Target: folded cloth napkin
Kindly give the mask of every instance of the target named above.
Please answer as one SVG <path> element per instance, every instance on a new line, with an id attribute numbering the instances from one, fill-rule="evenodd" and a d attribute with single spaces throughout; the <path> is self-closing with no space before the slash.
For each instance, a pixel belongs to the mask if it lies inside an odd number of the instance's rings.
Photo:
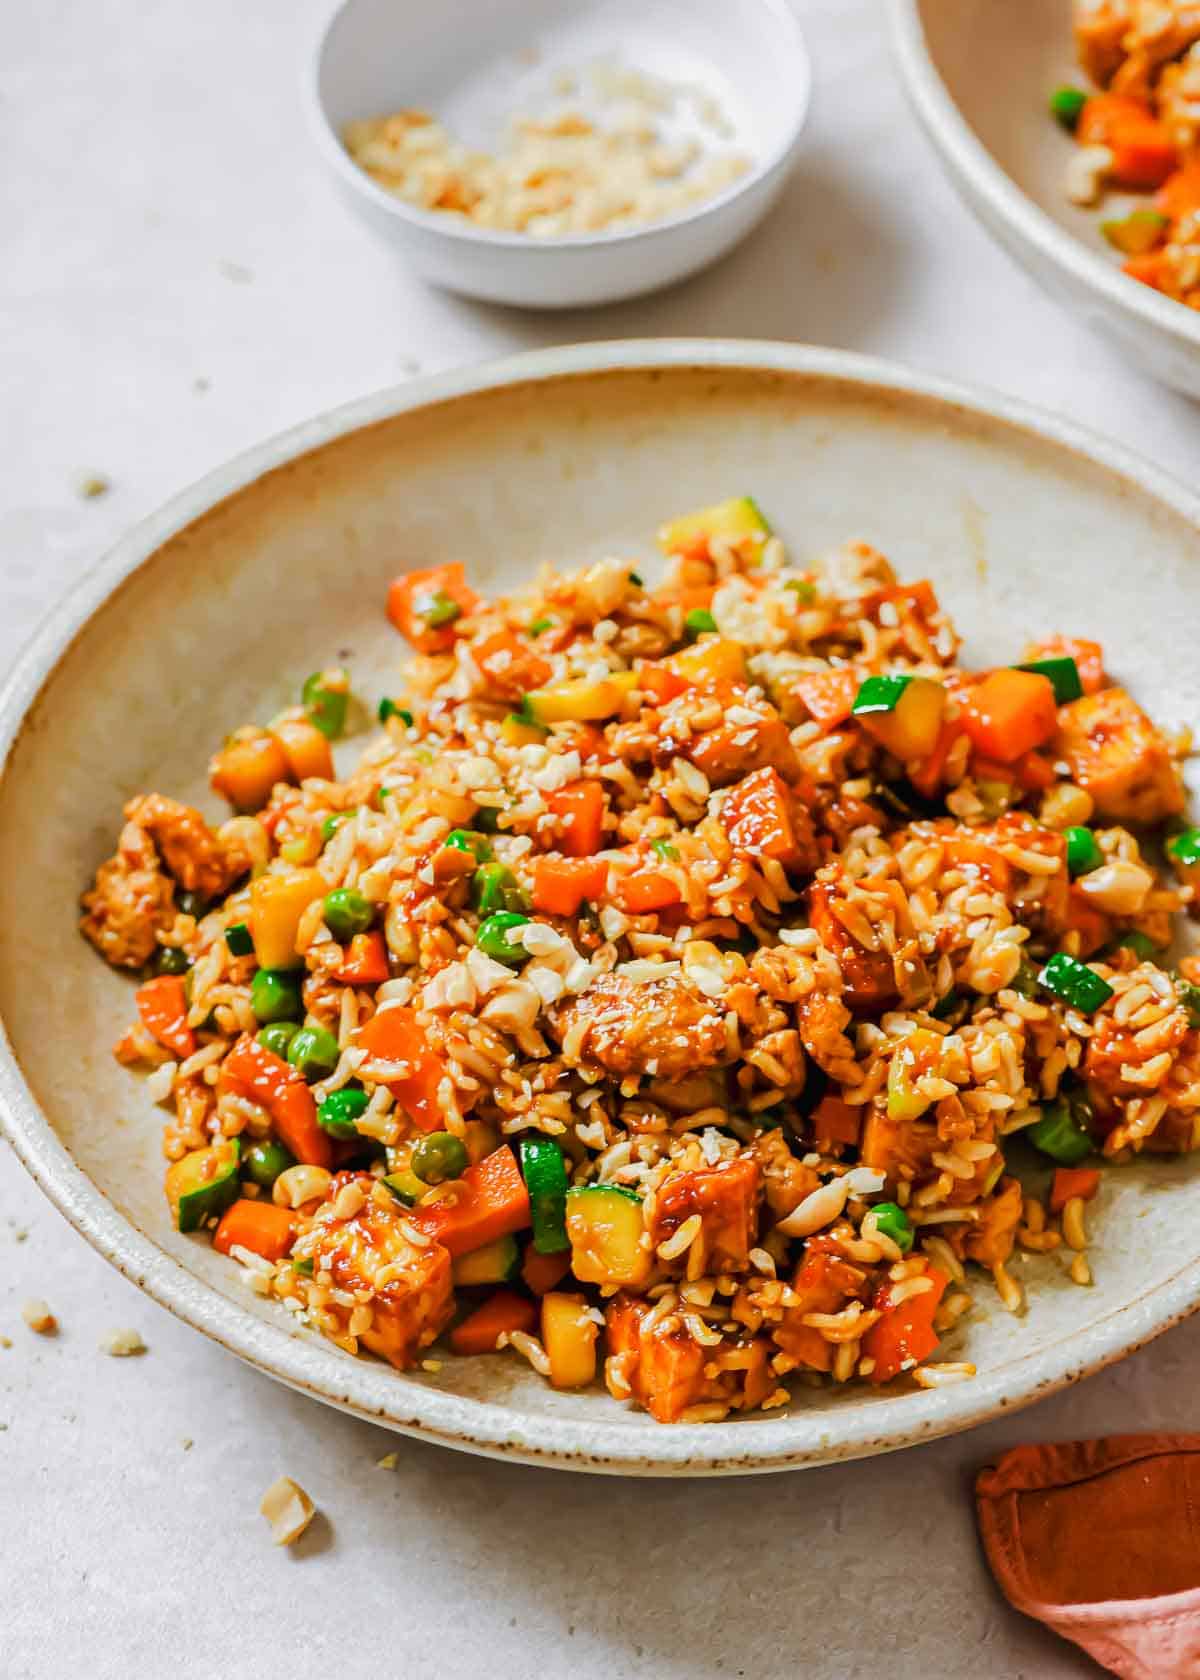
<path id="1" fill-rule="evenodd" d="M 1148 1434 L 1015 1447 L 976 1480 L 977 1515 L 983 1543 L 996 1580 L 1014 1607 L 1077 1643 L 1123 1680 L 1200 1680 L 1200 1435 Z"/>

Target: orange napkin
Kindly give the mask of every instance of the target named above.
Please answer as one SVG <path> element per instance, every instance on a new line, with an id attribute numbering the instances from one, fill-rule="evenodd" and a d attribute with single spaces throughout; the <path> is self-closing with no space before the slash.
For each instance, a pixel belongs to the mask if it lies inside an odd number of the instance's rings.
<path id="1" fill-rule="evenodd" d="M 997 1582 L 1013 1606 L 1077 1643 L 1123 1680 L 1200 1680 L 1200 1435 L 1149 1434 L 1016 1447 L 976 1478 L 977 1518 L 986 1553 Z"/>

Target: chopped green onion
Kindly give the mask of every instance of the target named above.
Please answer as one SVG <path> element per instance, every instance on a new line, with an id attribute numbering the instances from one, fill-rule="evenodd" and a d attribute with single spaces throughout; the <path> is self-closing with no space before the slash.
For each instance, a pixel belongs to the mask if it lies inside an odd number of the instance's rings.
<path id="1" fill-rule="evenodd" d="M 471 853 L 480 864 L 492 858 L 492 849 L 485 836 L 480 833 L 475 833 L 461 829 L 454 829 L 444 840 L 443 847 Z"/>
<path id="2" fill-rule="evenodd" d="M 1189 827 L 1173 838 L 1167 845 L 1167 853 L 1175 861 L 1184 865 L 1200 864 L 1200 828 Z"/>
<path id="3" fill-rule="evenodd" d="M 342 824 L 353 813 L 347 812 L 338 812 L 328 816 L 323 820 L 320 831 L 322 843 L 328 844 Z"/>
<path id="4" fill-rule="evenodd" d="M 225 937 L 228 950 L 232 955 L 240 957 L 250 954 L 254 950 L 253 940 L 247 923 L 242 920 L 226 928 Z"/>
<path id="5" fill-rule="evenodd" d="M 1157 956 L 1158 948 L 1152 939 L 1140 930 L 1131 930 L 1116 941 L 1112 948 L 1115 952 L 1124 949 L 1132 950 L 1140 961 L 1154 960 Z"/>
<path id="6" fill-rule="evenodd" d="M 717 626 L 715 619 L 710 611 L 706 609 L 698 608 L 689 611 L 685 616 L 684 624 L 685 630 L 689 637 L 694 638 L 708 632 L 716 632 Z"/>
<path id="7" fill-rule="evenodd" d="M 379 701 L 378 710 L 379 722 L 386 723 L 390 717 L 395 716 L 399 718 L 406 727 L 412 727 L 414 722 L 413 715 L 408 709 L 398 706 L 392 699 L 385 697 Z"/>
<path id="8" fill-rule="evenodd" d="M 311 1277 L 314 1272 L 314 1260 L 310 1257 L 302 1257 L 292 1261 L 291 1268 L 294 1273 Z"/>
<path id="9" fill-rule="evenodd" d="M 1093 1013 L 1113 996 L 1113 990 L 1106 981 L 1085 964 L 1064 952 L 1058 952 L 1051 957 L 1039 973 L 1038 980 L 1043 987 L 1069 1005 L 1085 1013 Z"/>
<path id="10" fill-rule="evenodd" d="M 455 622 L 462 614 L 462 606 L 443 591 L 437 591 L 424 602 L 419 610 L 419 614 L 429 628 L 433 629 L 445 627 Z"/>
<path id="11" fill-rule="evenodd" d="M 817 593 L 816 586 L 810 580 L 798 579 L 786 583 L 785 588 L 797 595 L 798 603 L 805 606 L 811 605 L 817 600 Z"/>
<path id="12" fill-rule="evenodd" d="M 1189 1025 L 1193 1028 L 1200 1028 L 1200 987 L 1181 977 L 1177 977 L 1175 983 L 1178 998 L 1188 1017 Z"/>
<path id="13" fill-rule="evenodd" d="M 1073 658 L 1056 656 L 1020 664 L 1017 669 L 1046 677 L 1052 684 L 1057 704 L 1065 704 L 1083 697 L 1083 688 L 1076 662 Z"/>
<path id="14" fill-rule="evenodd" d="M 555 621 L 552 618 L 544 617 L 536 620 L 529 625 L 529 634 L 532 636 L 539 636 L 553 627 Z"/>
<path id="15" fill-rule="evenodd" d="M 1074 132 L 1088 96 L 1084 91 L 1069 85 L 1062 85 L 1052 93 L 1049 103 L 1051 113 L 1060 124 L 1069 131 Z"/>
<path id="16" fill-rule="evenodd" d="M 912 679 L 907 673 L 869 676 L 860 686 L 852 707 L 853 714 L 858 715 L 885 713 L 893 711 Z"/>
<path id="17" fill-rule="evenodd" d="M 876 1203 L 873 1209 L 875 1227 L 894 1242 L 906 1254 L 913 1246 L 914 1236 L 912 1225 L 905 1211 L 897 1204 L 893 1202 Z"/>
<path id="18" fill-rule="evenodd" d="M 384 810 L 384 802 L 387 797 L 396 790 L 392 788 L 381 784 L 374 791 L 372 795 L 372 803 L 375 808 L 381 811 Z"/>
<path id="19" fill-rule="evenodd" d="M 528 908 L 527 899 L 512 871 L 502 862 L 493 860 L 483 863 L 473 876 L 471 882 L 471 896 L 474 907 L 482 916 L 490 916 L 497 912 L 524 913 Z"/>
<path id="20" fill-rule="evenodd" d="M 529 954 L 522 944 L 510 944 L 507 937 L 510 931 L 529 923 L 530 917 L 518 912 L 500 911 L 489 915 L 480 925 L 476 934 L 476 945 L 484 954 L 510 966 L 519 966 L 527 960 Z"/>
<path id="21" fill-rule="evenodd" d="M 1088 1113 L 1085 1104 L 1071 1104 L 1060 1096 L 1055 1102 L 1044 1106 L 1042 1118 L 1027 1129 L 1025 1133 L 1031 1144 L 1041 1152 L 1062 1165 L 1075 1165 L 1093 1151 L 1094 1142 L 1089 1132 L 1080 1124 L 1076 1111 L 1081 1108 Z"/>
<path id="22" fill-rule="evenodd" d="M 302 704 L 311 722 L 329 739 L 338 739 L 344 731 L 349 697 L 349 680 L 346 672 L 340 667 L 312 674 L 304 682 L 301 693 Z"/>
<path id="23" fill-rule="evenodd" d="M 650 844 L 650 849 L 662 860 L 676 862 L 681 858 L 677 847 L 665 839 L 655 839 Z"/>
<path id="24" fill-rule="evenodd" d="M 1090 873 L 1100 867 L 1104 861 L 1103 854 L 1091 829 L 1083 826 L 1071 826 L 1065 832 L 1068 870 L 1072 878 Z"/>

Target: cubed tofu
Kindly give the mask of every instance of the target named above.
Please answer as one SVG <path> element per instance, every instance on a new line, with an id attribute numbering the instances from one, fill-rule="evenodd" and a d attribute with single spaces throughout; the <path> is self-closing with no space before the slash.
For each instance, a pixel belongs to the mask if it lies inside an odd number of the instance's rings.
<path id="1" fill-rule="evenodd" d="M 723 1007 L 673 977 L 639 983 L 615 973 L 600 977 L 588 990 L 558 1005 L 552 1019 L 568 1065 L 599 1068 L 615 1078 L 648 1074 L 662 1078 L 678 1077 L 731 1060 L 725 1033 Z"/>
<path id="2" fill-rule="evenodd" d="M 627 1295 L 617 1295 L 608 1306 L 606 1316 L 608 1356 L 605 1369 L 607 1387 L 616 1399 L 633 1399 L 661 1423 L 676 1422 L 690 1407 L 703 1405 L 743 1411 L 759 1406 L 772 1390 L 773 1381 L 769 1366 L 770 1344 L 764 1337 L 722 1338 L 720 1345 L 706 1346 L 696 1341 L 679 1315 L 673 1313 L 645 1325 L 653 1304 Z"/>
<path id="3" fill-rule="evenodd" d="M 1164 736 L 1124 688 L 1110 687 L 1061 707 L 1054 751 L 1069 765 L 1071 779 L 1092 795 L 1098 816 L 1119 822 L 1150 825 L 1182 810 L 1184 802 L 1181 780 Z"/>
<path id="4" fill-rule="evenodd" d="M 401 1370 L 411 1365 L 420 1350 L 432 1342 L 449 1321 L 454 1309 L 450 1253 L 435 1240 L 421 1246 L 412 1242 L 402 1229 L 407 1211 L 398 1204 L 395 1212 L 369 1200 L 349 1219 L 337 1219 L 329 1203 L 318 1213 L 316 1242 L 306 1246 L 313 1260 L 314 1272 L 329 1271 L 336 1289 L 359 1295 L 372 1312 L 370 1327 L 357 1331 L 357 1341 Z M 347 1336 L 353 1310 L 330 1300 L 323 1310 L 337 1321 L 337 1334 Z"/>
<path id="5" fill-rule="evenodd" d="M 979 1204 L 980 1219 L 968 1227 L 964 1243 L 965 1257 L 989 1268 L 1006 1262 L 1011 1254 L 1023 1208 L 1023 1193 L 1021 1184 L 1015 1178 L 1005 1177 L 1000 1180 L 996 1194 Z"/>
<path id="6" fill-rule="evenodd" d="M 880 1008 L 894 1001 L 898 995 L 892 959 L 886 951 L 868 950 L 851 934 L 839 912 L 847 904 L 837 882 L 818 880 L 810 890 L 809 910 L 811 926 L 818 932 L 822 943 L 837 959 L 845 982 L 845 1000 L 853 1007 L 868 1009 Z"/>
<path id="7" fill-rule="evenodd" d="M 695 1277 L 710 1272 L 737 1272 L 748 1268 L 750 1250 L 757 1242 L 758 1208 L 761 1190 L 761 1174 L 758 1162 L 747 1157 L 738 1157 L 709 1168 L 678 1172 L 668 1177 L 657 1189 L 649 1231 L 654 1248 L 669 1240 L 692 1215 L 700 1215 L 700 1230 L 687 1250 L 675 1262 Z"/>
<path id="8" fill-rule="evenodd" d="M 931 1115 L 904 1119 L 893 1118 L 888 1112 L 886 1099 L 880 1097 L 873 1100 L 867 1110 L 861 1144 L 861 1164 L 886 1173 L 889 1189 L 893 1191 L 902 1177 L 919 1183 L 937 1175 L 931 1160 L 933 1153 L 942 1147 Z"/>

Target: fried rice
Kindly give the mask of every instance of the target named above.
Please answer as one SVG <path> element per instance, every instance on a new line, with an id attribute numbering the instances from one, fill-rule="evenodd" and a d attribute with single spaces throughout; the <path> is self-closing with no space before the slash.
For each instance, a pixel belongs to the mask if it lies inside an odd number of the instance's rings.
<path id="1" fill-rule="evenodd" d="M 342 669 L 313 674 L 296 709 L 233 734 L 211 762 L 212 783 L 236 812 L 213 829 L 197 810 L 155 792 L 129 802 L 117 849 L 84 897 L 82 931 L 112 965 L 139 974 L 136 1018 L 115 1049 L 165 1110 L 166 1193 L 175 1220 L 242 1264 L 247 1283 L 352 1354 L 371 1352 L 402 1368 L 503 1349 L 564 1390 L 594 1382 L 668 1423 L 787 1405 L 793 1382 L 933 1387 L 970 1377 L 970 1317 L 977 1290 L 1023 1312 L 1013 1250 L 1042 1255 L 1086 1286 L 1102 1167 L 1200 1144 L 1200 970 L 1167 964 L 1174 915 L 1191 907 L 1200 871 L 1200 831 L 1186 827 L 1179 764 L 1189 741 L 1164 735 L 1108 672 L 1095 642 L 1055 635 L 1021 652 L 1020 665 L 971 672 L 931 583 L 899 584 L 882 554 L 855 543 L 817 565 L 795 565 L 753 501 L 740 497 L 663 527 L 664 579 L 650 587 L 626 559 L 541 574 L 527 593 L 489 602 L 450 564 L 397 577 L 386 605 L 412 656 L 353 767 L 335 773 L 330 744 L 362 710 Z"/>

